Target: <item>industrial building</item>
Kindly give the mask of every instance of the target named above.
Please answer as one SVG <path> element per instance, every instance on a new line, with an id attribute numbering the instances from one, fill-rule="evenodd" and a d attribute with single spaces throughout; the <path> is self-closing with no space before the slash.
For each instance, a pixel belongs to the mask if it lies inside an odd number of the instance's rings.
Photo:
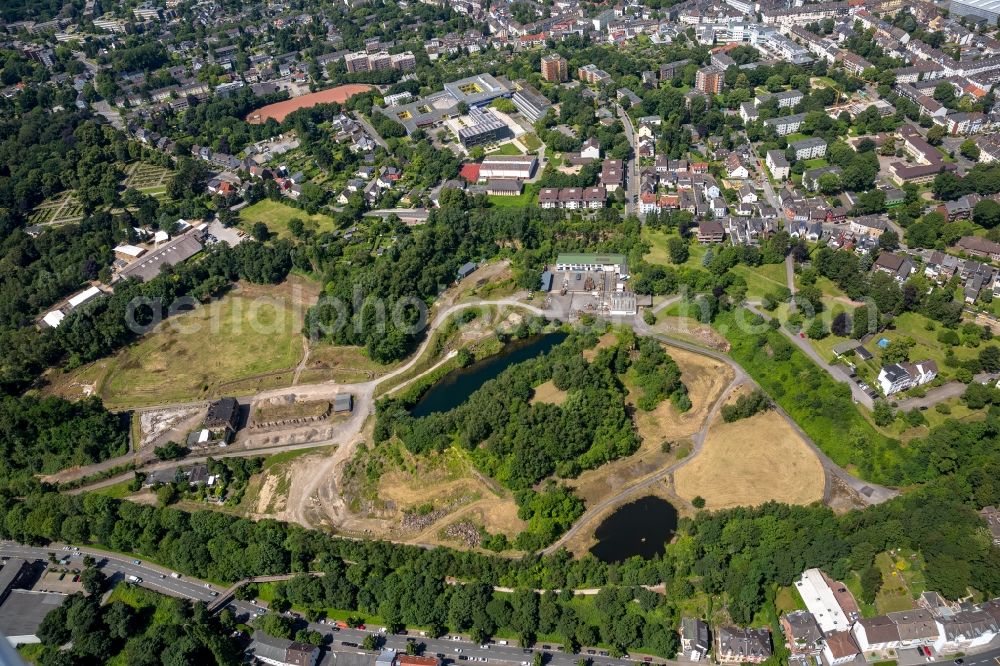
<path id="1" fill-rule="evenodd" d="M 949 4 L 950 13 L 955 16 L 963 17 L 979 17 L 984 19 L 991 24 L 995 24 L 1000 15 L 1000 0 L 952 0 Z"/>

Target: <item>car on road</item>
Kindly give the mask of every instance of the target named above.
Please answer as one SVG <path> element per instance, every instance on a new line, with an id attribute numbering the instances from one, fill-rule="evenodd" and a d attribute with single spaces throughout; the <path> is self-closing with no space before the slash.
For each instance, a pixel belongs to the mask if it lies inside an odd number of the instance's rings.
<path id="1" fill-rule="evenodd" d="M 596 651 L 591 649 L 586 651 L 588 653 L 586 654 L 592 655 L 596 654 Z"/>
<path id="2" fill-rule="evenodd" d="M 964 663 L 964 659 L 960 658 L 958 658 L 954 660 L 955 665 L 956 664 L 960 664 L 959 665 Z"/>
<path id="3" fill-rule="evenodd" d="M 484 643 L 484 644 L 479 645 L 480 649 L 484 649 L 486 650 L 490 649 L 490 647 L 489 645 Z"/>
<path id="4" fill-rule="evenodd" d="M 160 574 L 157 576 L 161 579 L 165 579 L 165 575 L 164 574 Z"/>
<path id="5" fill-rule="evenodd" d="M 141 561 L 139 560 L 134 560 L 133 559 L 132 564 L 136 566 L 140 566 L 141 565 Z"/>
<path id="6" fill-rule="evenodd" d="M 600 651 L 599 654 L 601 656 L 609 656 L 609 653 L 606 651 Z"/>
<path id="7" fill-rule="evenodd" d="M 466 661 L 469 659 L 468 657 L 464 655 L 461 655 L 457 658 L 462 661 Z"/>
<path id="8" fill-rule="evenodd" d="M 463 652 L 462 648 L 457 648 L 457 647 L 452 650 L 456 653 L 461 653 Z"/>

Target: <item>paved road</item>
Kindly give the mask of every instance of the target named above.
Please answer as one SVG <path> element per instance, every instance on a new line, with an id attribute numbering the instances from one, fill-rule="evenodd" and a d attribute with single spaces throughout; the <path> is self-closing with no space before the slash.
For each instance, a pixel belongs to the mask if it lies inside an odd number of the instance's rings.
<path id="1" fill-rule="evenodd" d="M 636 201 L 639 193 L 639 186 L 637 148 L 636 136 L 633 124 L 631 119 L 621 105 L 616 104 L 616 110 L 632 150 L 632 157 L 626 161 L 626 214 L 639 214 Z"/>
<path id="2" fill-rule="evenodd" d="M 355 111 L 353 115 L 364 128 L 371 138 L 380 146 L 384 149 L 388 150 L 388 144 L 371 124 L 364 115 L 359 112 Z"/>
<path id="3" fill-rule="evenodd" d="M 31 547 L 3 540 L 0 544 L 0 556 L 9 557 L 19 557 L 31 560 L 36 559 L 47 561 L 51 552 L 58 558 L 69 557 L 71 567 L 83 568 L 83 556 L 89 554 L 99 562 L 98 567 L 114 582 L 123 580 L 131 574 L 142 579 L 141 585 L 161 593 L 196 601 L 211 602 L 215 597 L 212 593 L 215 587 L 204 581 L 184 576 L 178 579 L 170 577 L 172 571 L 140 560 L 140 565 L 133 564 L 134 558 L 93 548 L 84 547 L 74 551 L 63 551 L 63 544 L 55 543 L 47 547 Z"/>
<path id="4" fill-rule="evenodd" d="M 927 391 L 924 397 L 912 397 L 899 400 L 896 404 L 897 408 L 903 411 L 909 411 L 915 408 L 920 409 L 926 409 L 951 398 L 960 396 L 965 392 L 967 385 L 956 380 Z M 980 373 L 974 376 L 974 381 L 982 384 L 995 383 L 998 377 L 998 373 Z"/>
<path id="5" fill-rule="evenodd" d="M 874 400 L 857 385 L 849 376 L 844 368 L 839 365 L 832 365 L 818 353 L 806 339 L 792 333 L 782 326 L 778 329 L 802 351 L 820 367 L 826 371 L 834 380 L 849 385 L 854 401 L 864 405 L 870 410 L 874 408 Z M 759 308 L 758 304 L 747 303 L 746 307 L 752 312 L 759 315 L 768 321 L 773 317 Z"/>

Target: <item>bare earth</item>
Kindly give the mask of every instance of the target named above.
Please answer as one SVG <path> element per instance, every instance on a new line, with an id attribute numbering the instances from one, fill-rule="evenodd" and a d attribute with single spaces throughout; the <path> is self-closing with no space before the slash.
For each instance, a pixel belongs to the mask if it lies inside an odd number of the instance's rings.
<path id="1" fill-rule="evenodd" d="M 268 118 L 273 118 L 279 123 L 283 121 L 287 115 L 301 108 L 308 108 L 319 104 L 336 102 L 342 104 L 355 95 L 366 92 L 372 87 L 364 84 L 347 84 L 318 92 L 304 95 L 265 106 L 247 115 L 246 122 L 253 124 L 263 124 Z"/>

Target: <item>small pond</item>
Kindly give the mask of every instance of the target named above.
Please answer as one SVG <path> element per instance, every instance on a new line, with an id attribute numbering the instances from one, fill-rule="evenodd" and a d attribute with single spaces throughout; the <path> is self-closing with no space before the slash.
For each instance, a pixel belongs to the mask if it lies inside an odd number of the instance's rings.
<path id="1" fill-rule="evenodd" d="M 459 406 L 486 382 L 495 378 L 510 366 L 533 358 L 550 350 L 568 337 L 567 333 L 559 331 L 510 343 L 498 354 L 466 367 L 449 373 L 427 391 L 414 406 L 410 412 L 413 417 L 423 417 L 434 413 L 448 411 Z"/>
<path id="2" fill-rule="evenodd" d="M 621 562 L 633 556 L 638 556 L 648 559 L 664 553 L 666 545 L 672 538 L 677 527 L 678 515 L 673 505 L 666 500 L 653 496 L 647 496 L 622 506 L 600 524 L 595 533 L 598 543 L 590 549 L 591 554 L 605 562 Z"/>

